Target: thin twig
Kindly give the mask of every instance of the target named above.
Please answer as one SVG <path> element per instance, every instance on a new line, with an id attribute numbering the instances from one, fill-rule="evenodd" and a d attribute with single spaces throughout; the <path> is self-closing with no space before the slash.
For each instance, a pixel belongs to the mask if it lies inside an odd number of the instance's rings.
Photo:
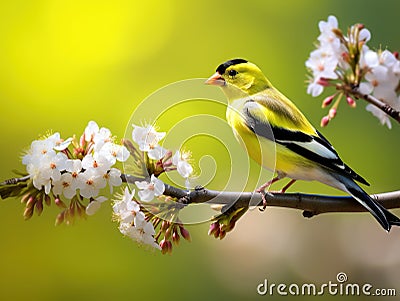
<path id="1" fill-rule="evenodd" d="M 373 96 L 369 94 L 364 94 L 360 92 L 358 87 L 354 88 L 349 92 L 352 94 L 357 98 L 361 98 L 380 109 L 395 120 L 400 123 L 400 111 L 396 110 L 392 107 Z"/>
<path id="2" fill-rule="evenodd" d="M 14 185 L 18 183 L 27 181 L 30 177 L 29 175 L 26 176 L 18 178 L 14 178 L 8 179 L 3 182 L 0 183 L 0 186 L 10 185 Z"/>

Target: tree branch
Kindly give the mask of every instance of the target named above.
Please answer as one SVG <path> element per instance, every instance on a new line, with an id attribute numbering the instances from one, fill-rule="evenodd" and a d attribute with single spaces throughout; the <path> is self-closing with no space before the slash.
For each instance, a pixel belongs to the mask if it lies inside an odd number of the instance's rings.
<path id="1" fill-rule="evenodd" d="M 351 92 L 355 97 L 364 99 L 365 100 L 371 104 L 379 108 L 380 109 L 395 120 L 400 123 L 400 111 L 396 110 L 392 107 L 373 96 L 368 94 L 363 94 L 360 92 L 358 87 L 351 89 Z"/>
<path id="2" fill-rule="evenodd" d="M 311 217 L 322 213 L 339 212 L 364 212 L 367 210 L 350 196 L 330 196 L 313 194 L 293 193 L 274 193 L 266 192 L 264 196 L 268 206 L 273 207 L 279 207 L 303 210 L 303 217 Z M 165 188 L 164 195 L 170 196 L 178 199 L 178 202 L 183 205 L 206 203 L 213 205 L 224 205 L 224 211 L 233 206 L 235 208 L 246 208 L 250 206 L 263 206 L 262 194 L 257 192 L 237 192 L 209 190 L 202 187 L 197 187 L 193 190 L 185 190 L 171 185 L 165 184 Z M 371 195 L 371 197 L 383 205 L 386 209 L 400 208 L 400 191 L 395 191 Z M 8 186 L 27 181 L 30 178 L 26 176 L 19 178 L 13 178 L 0 183 L 0 186 Z M 133 184 L 137 181 L 149 180 L 148 179 L 125 174 L 121 174 L 121 178 L 124 182 Z"/>
<path id="3" fill-rule="evenodd" d="M 264 195 L 267 202 L 267 206 L 290 208 L 294 209 L 303 210 L 303 216 L 307 217 L 311 217 L 319 214 L 333 212 L 364 212 L 368 211 L 350 196 L 329 196 L 312 194 L 292 193 L 268 193 Z M 197 203 L 206 203 L 216 205 L 225 205 L 228 207 L 235 206 L 235 208 L 254 206 L 262 206 L 262 194 L 257 192 L 234 192 L 209 190 L 202 187 L 198 187 L 191 191 L 185 190 L 166 184 L 164 194 L 173 197 L 178 198 L 181 203 L 186 205 Z M 400 191 L 389 192 L 371 195 L 371 197 L 383 205 L 386 209 L 400 208 Z M 130 176 L 123 176 L 127 182 L 132 183 Z"/>

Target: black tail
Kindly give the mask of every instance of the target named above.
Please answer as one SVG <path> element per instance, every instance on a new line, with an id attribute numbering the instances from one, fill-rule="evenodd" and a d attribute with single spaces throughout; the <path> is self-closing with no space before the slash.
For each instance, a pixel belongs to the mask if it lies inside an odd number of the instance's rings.
<path id="1" fill-rule="evenodd" d="M 381 209 L 385 214 L 386 217 L 390 224 L 390 225 L 399 226 L 400 226 L 400 218 L 393 214 L 379 203 L 377 201 L 376 203 Z"/>
<path id="2" fill-rule="evenodd" d="M 353 180 L 341 175 L 337 175 L 336 177 L 341 183 L 345 185 L 347 192 L 353 196 L 359 203 L 369 211 L 382 226 L 388 233 L 393 225 L 400 226 L 400 219 L 385 208 L 379 203 L 373 199 L 360 187 L 356 184 Z"/>

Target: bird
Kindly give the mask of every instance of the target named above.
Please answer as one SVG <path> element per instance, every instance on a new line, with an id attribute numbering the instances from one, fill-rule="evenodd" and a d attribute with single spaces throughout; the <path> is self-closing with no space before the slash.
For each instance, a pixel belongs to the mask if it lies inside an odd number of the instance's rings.
<path id="1" fill-rule="evenodd" d="M 370 186 L 367 181 L 344 163 L 333 146 L 308 120 L 295 104 L 274 87 L 258 66 L 242 58 L 237 58 L 226 61 L 218 66 L 215 73 L 206 80 L 206 84 L 221 87 L 228 100 L 226 115 L 227 121 L 232 128 L 236 138 L 247 151 L 250 157 L 263 167 L 278 174 L 273 179 L 267 182 L 255 191 L 262 192 L 273 183 L 284 178 L 289 178 L 290 182 L 279 191 L 284 193 L 296 180 L 317 181 L 348 193 L 366 209 L 367 209 L 388 233 L 393 225 L 400 226 L 400 219 L 385 208 L 381 204 L 370 197 L 356 182 Z M 263 210 L 267 205 L 265 198 L 263 198 Z"/>

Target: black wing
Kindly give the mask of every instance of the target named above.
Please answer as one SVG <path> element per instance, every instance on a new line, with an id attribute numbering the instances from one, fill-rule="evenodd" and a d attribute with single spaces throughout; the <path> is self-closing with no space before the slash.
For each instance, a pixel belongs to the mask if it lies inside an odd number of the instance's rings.
<path id="1" fill-rule="evenodd" d="M 256 134 L 272 141 L 285 147 L 309 160 L 316 162 L 320 165 L 344 175 L 348 176 L 357 181 L 366 185 L 370 184 L 342 161 L 336 151 L 326 138 L 316 130 L 317 135 L 310 135 L 300 131 L 294 131 L 272 125 L 262 120 L 255 114 L 253 112 L 260 109 L 258 106 L 263 106 L 256 102 L 250 100 L 245 104 L 243 112 L 247 127 Z"/>

